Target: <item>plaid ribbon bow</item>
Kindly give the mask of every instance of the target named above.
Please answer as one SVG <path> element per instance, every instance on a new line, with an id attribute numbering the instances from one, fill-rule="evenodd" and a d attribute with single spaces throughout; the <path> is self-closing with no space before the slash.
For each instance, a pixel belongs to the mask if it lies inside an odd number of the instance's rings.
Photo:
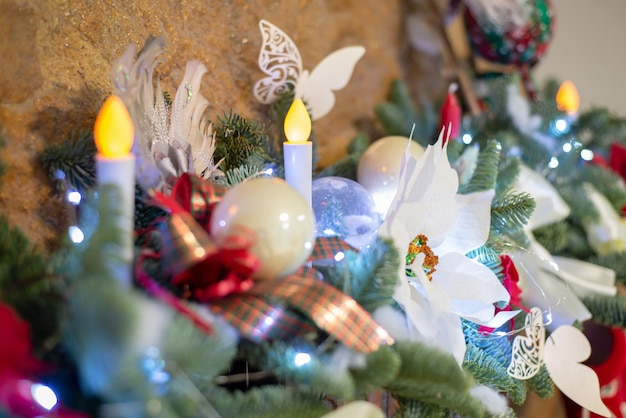
<path id="1" fill-rule="evenodd" d="M 383 344 L 393 344 L 393 339 L 356 301 L 331 285 L 306 275 L 292 275 L 274 280 L 253 283 L 250 276 L 258 266 L 258 260 L 249 250 L 254 241 L 255 231 L 243 230 L 225 244 L 217 245 L 208 234 L 212 210 L 226 190 L 196 176 L 183 174 L 173 187 L 171 196 L 156 196 L 158 203 L 168 208 L 171 214 L 162 225 L 163 249 L 160 255 L 166 276 L 170 277 L 171 284 L 187 299 L 207 303 L 212 311 L 221 315 L 245 337 L 256 342 L 275 339 L 286 339 L 316 331 L 315 325 L 336 338 L 349 348 L 359 352 L 369 353 L 375 351 Z M 207 331 L 211 328 L 181 302 L 166 291 L 154 280 L 138 269 L 138 281 L 149 291 L 185 314 Z M 333 258 L 339 251 L 347 251 L 353 249 L 339 238 L 318 238 L 310 261 Z"/>

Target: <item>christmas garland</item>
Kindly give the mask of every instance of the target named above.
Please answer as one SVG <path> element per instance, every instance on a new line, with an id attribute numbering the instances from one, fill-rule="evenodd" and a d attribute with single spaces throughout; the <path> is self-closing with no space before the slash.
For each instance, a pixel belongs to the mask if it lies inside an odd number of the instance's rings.
<path id="1" fill-rule="evenodd" d="M 533 315 L 519 289 L 513 249 L 527 248 L 535 239 L 554 255 L 571 257 L 615 270 L 617 282 L 623 281 L 623 248 L 618 245 L 595 251 L 586 228 L 601 221 L 592 192 L 577 193 L 589 183 L 617 210 L 626 203 L 626 187 L 613 172 L 582 159 L 584 149 L 617 165 L 615 138 L 623 138 L 623 122 L 596 108 L 573 121 L 548 100 L 512 110 L 517 114 L 542 115 L 541 125 L 512 124 L 505 104 L 516 81 L 502 78 L 493 82 L 483 115 L 465 119 L 458 138 L 436 140 L 436 130 L 412 102 L 400 80 L 392 84 L 389 102 L 380 104 L 375 111 L 388 134 L 410 136 L 411 125 L 420 135 L 413 138 L 427 157 L 404 156 L 404 164 L 432 175 L 422 164 L 432 161 L 441 177 L 458 172 L 458 184 L 448 198 L 465 202 L 485 198 L 489 225 L 482 244 L 460 255 L 492 273 L 509 294 L 494 307 L 504 313 L 521 308 L 516 319 L 490 328 L 467 318 L 455 317 L 464 337 L 462 359 L 428 342 L 406 336 L 409 300 L 397 298 L 398 274 L 425 279 L 426 292 L 446 265 L 431 236 L 410 237 L 409 248 L 399 248 L 392 232 L 382 233 L 360 249 L 346 243 L 349 234 L 317 235 L 311 254 L 295 273 L 261 282 L 253 276 L 263 263 L 251 249 L 259 236 L 247 229 L 217 240 L 213 222 L 228 194 L 241 186 L 283 177 L 282 137 L 267 126 L 281 126 L 296 92 L 285 90 L 270 107 L 271 124 L 248 120 L 232 111 L 213 123 L 191 111 L 190 99 L 203 105 L 199 87 L 204 68 L 198 63 L 188 64 L 186 77 L 173 100 L 157 86 L 154 94 L 142 95 L 130 87 L 153 81 L 141 79 L 164 45 L 152 39 L 136 59 L 132 48 L 124 55 L 127 86 L 116 85 L 146 148 L 135 151 L 140 160 L 160 155 L 158 175 L 139 160 L 134 198 L 134 242 L 133 285 L 129 288 L 121 287 L 112 266 L 118 261 L 123 233 L 119 225 L 121 195 L 115 187 L 97 187 L 94 136 L 88 131 L 44 151 L 41 162 L 66 197 L 75 220 L 61 249 L 48 257 L 32 247 L 19 231 L 0 221 L 1 268 L 0 305 L 8 347 L 3 348 L 0 366 L 4 392 L 15 396 L 0 397 L 0 408 L 9 416 L 51 413 L 55 416 L 113 415 L 318 417 L 340 407 L 367 407 L 356 401 L 368 399 L 400 417 L 461 415 L 470 417 L 515 416 L 507 401 L 522 405 L 529 389 L 544 398 L 554 394 L 551 373 L 541 360 L 530 378 L 510 372 L 518 332 L 533 325 Z M 532 195 L 516 188 L 523 165 L 541 173 L 556 188 L 572 210 L 564 219 L 527 231 L 536 202 Z M 334 178 L 357 181 L 359 166 L 371 143 L 366 136 L 357 136 L 343 159 L 315 173 L 315 180 Z M 599 323 L 623 328 L 624 305 L 620 296 L 595 296 L 581 298 Z M 62 404 L 47 407 L 36 393 L 18 396 L 24 378 L 34 387 L 54 387 Z M 389 232 L 415 219 L 399 216 L 403 208 L 415 201 L 395 199 L 386 220 Z M 186 126 L 188 149 L 173 141 L 174 120 Z M 402 169 L 401 190 L 413 190 L 412 171 Z M 450 187 L 435 175 L 431 182 L 434 191 Z M 565 120 L 567 129 L 554 130 L 557 120 Z M 548 85 L 546 98 L 556 92 Z"/>

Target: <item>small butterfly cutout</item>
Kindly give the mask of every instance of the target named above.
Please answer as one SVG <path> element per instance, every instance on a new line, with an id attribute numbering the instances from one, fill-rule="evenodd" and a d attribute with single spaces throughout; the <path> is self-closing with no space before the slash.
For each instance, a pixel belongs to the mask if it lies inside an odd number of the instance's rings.
<path id="1" fill-rule="evenodd" d="M 522 380 L 526 380 L 536 375 L 543 363 L 546 367 L 551 378 L 560 391 L 572 400 L 590 411 L 602 416 L 609 417 L 611 413 L 601 400 L 599 381 L 595 371 L 582 363 L 591 355 L 591 346 L 585 335 L 578 329 L 570 325 L 561 325 L 550 334 L 546 340 L 542 313 L 539 308 L 535 307 L 530 310 L 525 323 L 525 336 L 519 335 L 513 340 L 512 359 L 507 371 L 510 376 Z"/>
<path id="2" fill-rule="evenodd" d="M 259 25 L 263 39 L 259 57 L 259 67 L 268 76 L 258 81 L 254 87 L 254 94 L 258 101 L 265 104 L 273 103 L 283 94 L 293 91 L 296 98 L 300 98 L 306 103 L 312 114 L 312 119 L 319 119 L 327 114 L 333 107 L 335 100 L 334 91 L 344 88 L 350 79 L 356 64 L 365 52 L 365 48 L 358 46 L 345 47 L 334 52 L 326 57 L 310 72 L 304 69 L 299 51 L 292 39 L 279 28 L 265 20 L 260 20 Z"/>

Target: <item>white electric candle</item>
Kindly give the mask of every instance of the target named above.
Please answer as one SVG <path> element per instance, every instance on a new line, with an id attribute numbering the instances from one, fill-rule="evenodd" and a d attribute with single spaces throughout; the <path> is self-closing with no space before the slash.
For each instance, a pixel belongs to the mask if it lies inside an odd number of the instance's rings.
<path id="1" fill-rule="evenodd" d="M 312 142 L 308 141 L 311 130 L 311 120 L 304 104 L 301 99 L 295 99 L 290 108 L 286 116 L 284 124 L 284 130 L 287 140 L 283 145 L 284 157 L 285 179 L 288 184 L 294 188 L 311 204 L 312 166 Z"/>
<path id="2" fill-rule="evenodd" d="M 115 185 L 119 191 L 121 200 L 119 207 L 120 214 L 117 220 L 119 228 L 123 232 L 118 262 L 111 266 L 114 275 L 122 287 L 129 288 L 132 280 L 134 220 L 135 172 L 135 156 L 130 152 L 134 136 L 134 128 L 129 113 L 120 98 L 116 96 L 110 96 L 103 105 L 97 117 L 94 128 L 94 138 L 98 152 L 95 157 L 96 173 L 98 188 L 107 185 Z"/>

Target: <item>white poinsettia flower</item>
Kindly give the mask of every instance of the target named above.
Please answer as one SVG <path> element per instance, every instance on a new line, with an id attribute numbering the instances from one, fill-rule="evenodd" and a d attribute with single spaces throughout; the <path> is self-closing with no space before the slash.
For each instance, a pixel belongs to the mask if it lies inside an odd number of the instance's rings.
<path id="1" fill-rule="evenodd" d="M 429 145 L 421 158 L 416 159 L 406 152 L 404 156 L 397 193 L 379 230 L 379 235 L 392 239 L 401 253 L 413 253 L 414 260 L 402 263 L 398 271 L 399 281 L 394 298 L 405 310 L 410 338 L 439 347 L 452 354 L 460 364 L 464 356 L 466 345 L 462 329 L 461 318 L 492 327 L 500 326 L 517 312 L 500 312 L 496 316 L 494 302 L 509 302 L 509 294 L 493 272 L 485 266 L 469 258 L 465 254 L 483 245 L 488 238 L 490 223 L 490 211 L 494 190 L 485 191 L 463 195 L 457 194 L 459 182 L 457 172 L 450 166 L 447 156 L 447 143 L 442 145 L 442 134 L 439 139 L 435 145 Z"/>

